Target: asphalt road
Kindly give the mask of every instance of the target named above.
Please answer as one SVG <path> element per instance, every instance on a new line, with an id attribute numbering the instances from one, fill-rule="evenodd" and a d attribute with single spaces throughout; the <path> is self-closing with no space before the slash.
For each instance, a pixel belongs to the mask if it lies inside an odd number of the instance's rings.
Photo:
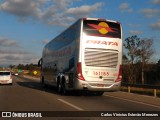
<path id="1" fill-rule="evenodd" d="M 103 96 L 94 96 L 89 95 L 77 94 L 66 96 L 61 95 L 56 92 L 55 89 L 51 88 L 52 87 L 44 88 L 42 87 L 38 80 L 31 79 L 19 77 L 20 76 L 15 76 L 13 80 L 13 84 L 11 85 L 0 85 L 0 111 L 51 111 L 47 113 L 53 117 L 53 114 L 57 114 L 59 117 L 64 115 L 66 111 L 70 111 L 66 114 L 70 115 L 71 114 L 82 114 L 80 113 L 89 114 L 89 116 L 91 116 L 95 113 L 96 114 L 101 114 L 101 111 L 104 111 L 104 113 L 108 113 L 111 111 L 118 113 L 126 112 L 127 111 L 132 113 L 133 112 L 148 111 L 152 112 L 153 111 L 160 111 L 160 107 L 148 104 L 144 104 L 139 102 L 137 102 L 130 100 L 121 99 L 114 97 L 106 92 Z M 78 120 L 88 120 L 93 119 L 93 117 L 91 118 L 87 116 L 88 117 L 78 118 Z M 64 116 L 64 120 L 65 119 L 69 120 L 69 118 Z M 102 117 L 103 119 L 107 119 L 109 117 Z M 142 118 L 146 119 L 146 117 L 139 117 L 139 118 L 143 119 Z M 128 119 L 128 117 L 126 118 L 121 117 L 124 119 Z M 87 111 L 94 111 L 92 112 L 85 112 Z M 134 119 L 136 118 L 132 117 L 130 118 Z M 69 112 L 71 111 L 76 111 L 74 112 Z M 56 111 L 55 113 L 52 111 Z M 81 112 L 76 112 L 79 111 Z M 110 114 L 105 114 L 108 115 Z M 155 116 L 154 119 L 156 118 Z"/>

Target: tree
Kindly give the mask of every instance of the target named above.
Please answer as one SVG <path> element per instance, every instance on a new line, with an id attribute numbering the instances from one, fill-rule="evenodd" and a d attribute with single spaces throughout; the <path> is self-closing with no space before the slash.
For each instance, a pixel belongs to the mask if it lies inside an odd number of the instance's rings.
<path id="1" fill-rule="evenodd" d="M 127 64 L 128 63 L 128 59 L 126 55 L 124 54 L 126 53 L 123 53 L 122 60 L 123 60 L 123 64 Z"/>
<path id="2" fill-rule="evenodd" d="M 141 74 L 142 78 L 141 81 L 142 79 L 142 84 L 144 84 L 144 67 L 145 65 L 149 60 L 154 53 L 154 50 L 152 49 L 153 41 L 152 39 L 142 39 L 140 42 L 140 47 L 138 51 L 138 54 L 141 60 L 142 66 L 141 64 L 142 68 L 142 71 L 141 69 L 142 75 Z"/>
<path id="3" fill-rule="evenodd" d="M 24 69 L 26 67 L 22 64 L 19 64 L 17 67 L 17 69 Z"/>
<path id="4" fill-rule="evenodd" d="M 141 72 L 141 81 L 143 85 L 144 83 L 144 68 L 146 63 L 147 65 L 147 63 L 151 57 L 154 53 L 154 50 L 152 49 L 153 41 L 152 39 L 146 39 L 148 38 L 142 39 L 138 38 L 136 35 L 134 36 L 132 36 L 125 39 L 125 43 L 123 45 L 127 51 L 127 55 L 123 57 L 126 60 L 128 60 L 129 72 L 130 70 L 129 75 L 129 79 L 131 79 L 131 82 L 135 82 L 135 79 L 137 79 L 137 73 L 139 74 L 140 70 Z M 141 63 L 141 69 L 138 68 L 140 68 L 139 63 Z M 127 58 L 129 59 L 126 59 Z"/>
<path id="5" fill-rule="evenodd" d="M 135 35 L 136 36 L 132 36 L 125 39 L 126 44 L 125 42 L 123 45 L 125 48 L 126 49 L 128 50 L 128 55 L 129 59 L 131 62 L 132 65 L 135 61 L 137 56 L 139 45 L 140 47 L 140 38 L 139 38 Z"/>
<path id="6" fill-rule="evenodd" d="M 127 55 L 125 56 L 123 56 L 123 60 L 125 57 L 125 60 L 128 60 L 128 68 L 127 70 L 129 75 L 128 76 L 129 82 L 135 83 L 136 81 L 135 82 L 136 78 L 136 74 L 135 73 L 136 69 L 134 65 L 134 63 L 136 63 L 139 56 L 136 55 L 138 55 L 138 51 L 140 46 L 140 38 L 139 38 L 135 35 L 136 36 L 132 36 L 125 39 L 125 43 L 123 45 L 127 51 Z"/>
<path id="7" fill-rule="evenodd" d="M 142 39 L 140 42 L 140 49 L 138 50 L 138 54 L 140 57 L 142 62 L 147 63 L 153 54 L 154 54 L 154 50 L 152 49 L 153 41 L 152 39 Z"/>
<path id="8" fill-rule="evenodd" d="M 16 65 L 9 65 L 9 68 L 13 69 L 15 66 Z"/>

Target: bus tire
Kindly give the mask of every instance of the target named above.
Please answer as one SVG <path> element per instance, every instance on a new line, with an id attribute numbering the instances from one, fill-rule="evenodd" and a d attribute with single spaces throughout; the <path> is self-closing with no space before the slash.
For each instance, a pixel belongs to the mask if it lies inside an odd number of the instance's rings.
<path id="1" fill-rule="evenodd" d="M 68 93 L 67 89 L 66 91 L 65 81 L 62 81 L 61 86 L 61 92 L 63 95 L 67 95 Z"/>
<path id="2" fill-rule="evenodd" d="M 102 91 L 95 91 L 90 93 L 93 95 L 96 96 L 102 96 L 104 92 Z"/>
<path id="3" fill-rule="evenodd" d="M 57 92 L 60 93 L 61 93 L 62 89 L 61 84 L 59 81 L 57 84 Z"/>
<path id="4" fill-rule="evenodd" d="M 102 91 L 97 91 L 96 94 L 98 96 L 102 96 L 104 92 Z"/>
<path id="5" fill-rule="evenodd" d="M 44 77 L 42 75 L 41 80 L 41 85 L 44 87 L 42 88 L 46 88 L 46 84 L 44 82 Z"/>

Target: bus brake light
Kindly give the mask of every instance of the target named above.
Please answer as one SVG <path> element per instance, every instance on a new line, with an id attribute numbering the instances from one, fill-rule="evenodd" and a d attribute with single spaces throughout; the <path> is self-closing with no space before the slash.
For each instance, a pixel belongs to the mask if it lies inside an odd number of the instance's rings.
<path id="1" fill-rule="evenodd" d="M 85 80 L 82 74 L 82 67 L 81 62 L 78 62 L 77 65 L 77 69 L 78 79 L 83 80 Z"/>
<path id="2" fill-rule="evenodd" d="M 114 81 L 116 82 L 120 82 L 122 78 L 122 65 L 120 65 L 118 76 L 116 80 Z"/>

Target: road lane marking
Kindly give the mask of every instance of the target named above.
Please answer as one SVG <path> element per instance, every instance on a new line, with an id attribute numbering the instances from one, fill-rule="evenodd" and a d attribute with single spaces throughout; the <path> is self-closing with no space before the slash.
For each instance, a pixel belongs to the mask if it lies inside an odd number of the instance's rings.
<path id="1" fill-rule="evenodd" d="M 60 101 L 74 108 L 78 110 L 82 111 L 85 110 L 81 108 L 66 101 L 62 99 L 57 99 Z"/>
<path id="2" fill-rule="evenodd" d="M 103 95 L 105 96 L 114 98 L 123 100 L 136 103 L 145 105 L 153 107 L 160 108 L 160 106 L 153 105 L 151 104 L 145 103 L 138 101 L 128 100 L 130 99 L 121 98 L 109 95 Z"/>

